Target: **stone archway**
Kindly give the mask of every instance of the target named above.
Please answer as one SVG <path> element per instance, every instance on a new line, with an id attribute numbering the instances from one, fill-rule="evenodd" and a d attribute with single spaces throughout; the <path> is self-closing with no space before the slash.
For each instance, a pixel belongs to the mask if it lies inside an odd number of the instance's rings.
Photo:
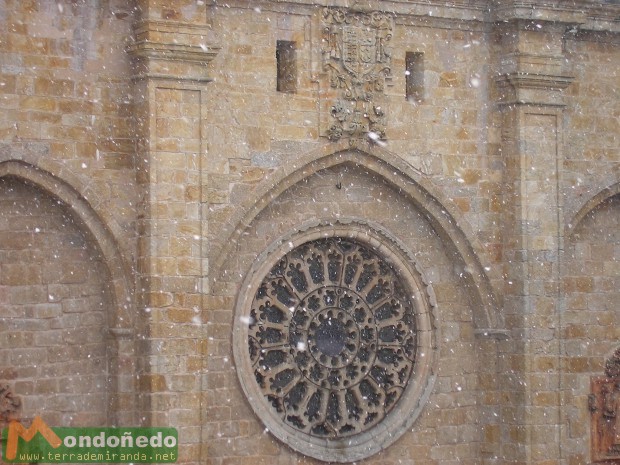
<path id="1" fill-rule="evenodd" d="M 304 454 L 331 461 L 357 460 L 382 451 L 402 432 L 390 422 L 377 421 L 375 430 L 356 423 L 341 424 L 336 400 L 323 404 L 315 399 L 343 398 L 354 407 L 355 392 L 316 394 L 315 384 L 293 382 L 311 369 L 288 362 L 288 354 L 297 347 L 286 338 L 289 348 L 276 354 L 263 345 L 258 350 L 269 354 L 263 361 L 285 374 L 264 376 L 260 369 L 263 358 L 248 359 L 255 328 L 246 327 L 254 318 L 251 313 L 252 302 L 263 305 L 257 293 L 275 291 L 275 286 L 261 284 L 279 259 L 290 260 L 289 251 L 298 252 L 305 246 L 317 257 L 321 238 L 331 238 L 335 241 L 351 241 L 369 256 L 379 251 L 375 264 L 387 263 L 392 253 L 406 257 L 396 261 L 394 268 L 409 276 L 420 275 L 418 290 L 430 285 L 441 290 L 436 301 L 429 295 L 414 292 L 415 300 L 439 315 L 430 322 L 416 321 L 416 328 L 423 328 L 433 343 L 420 349 L 426 358 L 438 354 L 437 368 L 427 369 L 434 374 L 469 378 L 472 398 L 479 396 L 478 375 L 488 366 L 494 366 L 494 340 L 475 338 L 478 333 L 503 336 L 502 319 L 496 308 L 482 305 L 482 298 L 493 301 L 493 293 L 483 295 L 485 285 L 476 286 L 474 278 L 485 281 L 484 273 L 474 273 L 481 267 L 462 223 L 424 185 L 422 176 L 401 160 L 387 153 L 339 147 L 337 151 L 319 150 L 281 168 L 249 194 L 243 208 L 227 224 L 236 228 L 226 235 L 211 239 L 211 249 L 222 248 L 213 260 L 210 287 L 213 309 L 209 309 L 207 333 L 217 355 L 207 362 L 207 397 L 218 395 L 217 386 L 236 384 L 232 376 L 239 375 L 240 390 L 226 397 L 235 407 L 232 417 L 241 421 L 256 421 L 257 416 L 272 434 Z M 332 307 L 322 309 L 315 326 L 300 329 L 318 341 L 327 329 L 322 323 L 331 319 L 337 333 L 351 349 L 319 347 L 320 342 L 305 345 L 317 348 L 314 360 L 321 365 L 336 363 L 327 378 L 314 379 L 319 385 L 339 378 L 338 370 L 344 367 L 362 377 L 368 367 L 356 362 L 357 335 L 374 325 L 381 331 L 382 325 L 354 323 L 346 312 L 332 311 Z M 406 408 L 395 416 L 406 420 L 403 441 L 412 441 L 416 429 L 429 427 L 426 422 L 441 407 L 434 401 L 433 383 L 422 376 L 411 383 L 413 396 L 404 396 Z M 313 396 L 316 409 L 297 415 L 291 413 L 288 425 L 281 426 L 280 419 L 288 407 L 302 409 L 307 395 Z M 292 386 L 293 397 L 277 398 L 270 388 L 284 392 Z M 480 407 L 472 404 L 466 408 L 473 419 L 481 416 Z M 361 328 L 345 338 L 339 328 L 348 326 Z M 275 334 L 270 321 L 262 321 L 264 334 Z M 235 371 L 223 370 L 232 351 Z M 315 423 L 315 415 L 331 415 L 332 421 Z M 264 318 L 279 319 L 282 313 L 267 311 Z M 382 370 L 373 364 L 374 376 L 382 378 Z M 341 357 L 346 352 L 347 363 L 334 361 L 333 357 Z M 327 431 L 337 427 L 338 432 L 326 440 Z M 252 416 L 245 413 L 244 405 L 250 405 L 254 411 Z M 390 411 L 373 412 L 388 419 Z M 291 305 L 285 310 L 295 313 L 299 306 Z M 351 439 L 346 434 L 354 435 L 355 445 L 349 447 Z M 259 379 L 260 390 L 252 385 Z M 429 366 L 420 366 L 420 374 Z"/>
<path id="2" fill-rule="evenodd" d="M 450 249 L 462 265 L 463 277 L 477 302 L 474 306 L 474 320 L 478 333 L 484 336 L 493 336 L 504 337 L 506 332 L 498 298 L 478 257 L 477 251 L 482 250 L 466 221 L 455 213 L 458 209 L 448 207 L 446 201 L 441 201 L 431 188 L 414 169 L 400 158 L 382 149 L 369 145 L 362 148 L 351 147 L 346 143 L 331 145 L 304 155 L 298 162 L 285 165 L 256 189 L 256 194 L 243 204 L 229 224 L 236 225 L 235 229 L 229 229 L 227 239 L 223 241 L 221 251 L 214 259 L 213 276 L 217 279 L 221 276 L 223 264 L 243 234 L 244 228 L 284 191 L 316 172 L 348 163 L 363 167 L 367 171 L 377 175 L 395 188 L 417 209 L 429 220 L 442 239 L 446 247 Z"/>
<path id="3" fill-rule="evenodd" d="M 595 195 L 590 198 L 582 205 L 574 216 L 570 220 L 567 226 L 568 232 L 568 236 L 572 235 L 587 215 L 609 199 L 619 194 L 620 194 L 620 181 L 603 189 Z"/>
<path id="4" fill-rule="evenodd" d="M 615 183 L 587 200 L 572 218 L 568 226 L 562 254 L 562 316 L 560 324 L 562 352 L 560 376 L 560 388 L 566 401 L 563 408 L 566 432 L 574 424 L 585 425 L 579 432 L 563 436 L 563 442 L 568 449 L 579 443 L 590 444 L 591 462 L 596 463 L 617 463 L 620 458 L 620 449 L 616 443 L 618 430 L 614 408 L 620 394 L 618 380 L 618 341 L 620 337 L 620 314 L 618 307 L 620 296 L 620 183 Z M 581 404 L 574 399 L 587 399 Z"/>
<path id="5" fill-rule="evenodd" d="M 27 266 L 25 270 L 16 269 L 4 274 L 7 281 L 3 287 L 10 297 L 6 310 L 13 313 L 15 330 L 27 319 L 32 318 L 32 332 L 28 326 L 20 333 L 22 340 L 10 348 L 22 347 L 11 356 L 21 357 L 22 372 L 2 373 L 8 381 L 22 379 L 12 392 L 19 397 L 21 392 L 34 395 L 71 389 L 75 395 L 59 395 L 52 409 L 57 417 L 64 412 L 79 412 L 82 403 L 97 404 L 96 423 L 117 423 L 121 411 L 122 418 L 133 419 L 133 391 L 120 393 L 121 386 L 132 386 L 131 360 L 134 356 L 132 304 L 126 268 L 113 236 L 86 200 L 69 184 L 45 171 L 21 161 L 11 160 L 0 163 L 0 179 L 7 193 L 15 193 L 15 200 L 6 200 L 7 212 L 16 218 L 5 222 L 7 266 Z M 88 425 L 89 416 L 67 413 L 72 418 L 54 418 L 50 420 Z M 19 228 L 21 223 L 26 229 L 24 234 L 11 228 Z M 55 364 L 58 377 L 52 374 Z M 25 253 L 29 260 L 20 259 Z"/>

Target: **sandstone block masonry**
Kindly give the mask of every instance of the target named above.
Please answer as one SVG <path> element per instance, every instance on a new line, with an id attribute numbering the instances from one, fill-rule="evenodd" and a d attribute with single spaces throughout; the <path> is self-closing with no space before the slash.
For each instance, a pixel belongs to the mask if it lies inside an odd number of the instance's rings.
<path id="1" fill-rule="evenodd" d="M 176 0 L 94 1 L 6 0 L 0 4 L 0 366 L 1 422 L 17 418 L 26 424 L 37 414 L 54 426 L 151 425 L 178 427 L 180 464 L 319 463 L 323 459 L 372 464 L 581 464 L 620 460 L 619 448 L 605 439 L 620 434 L 611 424 L 620 412 L 593 413 L 592 386 L 600 386 L 619 343 L 620 261 L 620 98 L 620 7 L 615 1 L 444 1 Z M 420 333 L 417 356 L 434 358 L 411 378 L 423 385 L 411 413 L 411 424 L 401 428 L 361 431 L 355 444 L 368 444 L 372 455 L 344 447 L 335 458 L 322 444 L 297 450 L 321 435 L 289 418 L 278 425 L 276 400 L 247 398 L 256 375 L 247 367 L 252 331 L 239 338 L 262 276 L 261 261 L 283 255 L 321 234 L 346 238 L 379 254 L 374 263 L 400 263 L 397 273 L 414 276 Z M 339 425 L 340 408 L 324 402 L 332 425 Z M 382 337 L 404 340 L 397 330 L 376 326 Z M 342 394 L 342 404 L 360 406 Z M 371 370 L 357 360 L 350 367 Z M 311 408 L 298 418 L 314 416 Z"/>

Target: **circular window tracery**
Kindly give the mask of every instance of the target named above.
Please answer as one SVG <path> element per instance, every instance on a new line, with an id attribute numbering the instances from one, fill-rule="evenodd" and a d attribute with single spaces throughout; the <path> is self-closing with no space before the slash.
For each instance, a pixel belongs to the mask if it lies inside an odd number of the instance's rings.
<path id="1" fill-rule="evenodd" d="M 331 439 L 349 436 L 367 430 L 383 419 L 399 399 L 412 371 L 416 352 L 416 329 L 413 314 L 413 307 L 394 269 L 369 248 L 347 239 L 333 237 L 304 244 L 282 257 L 263 279 L 250 307 L 249 350 L 256 379 L 262 392 L 285 423 L 307 434 Z"/>
<path id="2" fill-rule="evenodd" d="M 234 347 L 239 376 L 253 408 L 273 433 L 301 452 L 324 460 L 343 461 L 354 460 L 369 456 L 397 438 L 417 416 L 432 385 L 430 369 L 433 362 L 431 318 L 428 289 L 420 289 L 418 272 L 399 260 L 393 250 L 340 234 L 313 239 L 273 254 L 258 266 L 249 293 L 240 301 L 243 324 L 236 327 Z"/>

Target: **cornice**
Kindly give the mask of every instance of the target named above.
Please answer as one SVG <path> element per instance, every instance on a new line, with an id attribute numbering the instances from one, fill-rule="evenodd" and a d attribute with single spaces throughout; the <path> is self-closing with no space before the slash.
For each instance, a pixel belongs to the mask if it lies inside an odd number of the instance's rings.
<path id="1" fill-rule="evenodd" d="M 153 31 L 167 33 L 197 35 L 207 36 L 211 30 L 210 26 L 203 24 L 196 24 L 176 21 L 149 19 L 145 19 L 135 23 L 133 27 L 134 34 L 138 37 L 145 33 Z"/>
<path id="2" fill-rule="evenodd" d="M 620 4 L 589 0 L 573 0 L 569 2 L 565 0 L 455 0 L 451 1 L 431 0 L 422 1 L 402 0 L 254 0 L 250 3 L 245 0 L 210 0 L 211 7 L 253 9 L 292 14 L 311 14 L 313 9 L 325 7 L 345 8 L 361 11 L 382 11 L 394 14 L 396 24 L 437 27 L 437 23 L 452 28 L 461 23 L 460 29 L 480 28 L 475 24 L 484 23 L 503 22 L 516 20 L 549 21 L 574 25 L 583 30 L 593 31 L 620 32 Z M 470 26 L 465 26 L 462 22 L 469 22 Z"/>
<path id="3" fill-rule="evenodd" d="M 525 89 L 527 88 L 532 89 L 563 90 L 573 82 L 574 78 L 567 76 L 535 75 L 528 73 L 515 72 L 507 75 L 505 77 L 511 85 L 518 88 Z"/>
<path id="4" fill-rule="evenodd" d="M 219 47 L 207 46 L 202 47 L 198 46 L 169 43 L 158 43 L 146 41 L 140 41 L 129 46 L 127 50 L 130 55 L 136 57 L 165 60 L 179 61 L 198 64 L 199 63 L 206 64 L 213 60 L 219 51 Z"/>
<path id="5" fill-rule="evenodd" d="M 620 4 L 603 3 L 591 0 L 576 0 L 569 2 L 564 0 L 534 1 L 498 1 L 492 1 L 490 20 L 494 22 L 504 22 L 517 20 L 542 21 L 570 24 L 582 30 L 603 31 L 618 33 L 620 29 Z"/>
<path id="6" fill-rule="evenodd" d="M 574 81 L 574 77 L 562 75 L 553 75 L 537 73 L 520 72 L 516 71 L 499 76 L 496 80 L 500 93 L 498 103 L 505 105 L 535 105 L 553 107 L 564 107 L 563 91 Z"/>
<path id="7" fill-rule="evenodd" d="M 354 11 L 362 12 L 379 11 L 396 15 L 396 21 L 409 21 L 419 19 L 423 20 L 452 21 L 465 21 L 482 22 L 487 18 L 489 9 L 488 0 L 430 1 L 375 0 L 254 0 L 250 3 L 245 0 L 234 0 L 220 1 L 211 1 L 212 6 L 222 8 L 238 8 L 294 14 L 311 14 L 314 10 L 326 7 L 335 8 L 344 8 Z"/>
<path id="8" fill-rule="evenodd" d="M 207 44 L 207 39 L 210 33 L 210 28 L 206 25 L 199 25 L 169 21 L 151 20 L 138 21 L 134 26 L 134 35 L 135 41 L 127 47 L 127 53 L 134 59 L 135 79 L 149 78 L 183 80 L 203 83 L 212 80 L 206 76 L 206 65 L 216 57 L 220 47 Z M 172 61 L 175 66 L 168 66 Z"/>

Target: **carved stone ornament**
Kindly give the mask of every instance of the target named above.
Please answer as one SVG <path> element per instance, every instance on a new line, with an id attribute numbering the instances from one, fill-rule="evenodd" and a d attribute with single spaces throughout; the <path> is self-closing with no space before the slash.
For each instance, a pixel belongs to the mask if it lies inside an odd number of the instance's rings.
<path id="1" fill-rule="evenodd" d="M 385 85 L 391 81 L 391 42 L 394 20 L 390 14 L 376 11 L 368 13 L 335 8 L 324 8 L 322 19 L 322 49 L 324 68 L 329 73 L 330 86 L 338 92 L 330 110 L 331 116 L 327 136 L 334 141 L 344 137 L 358 138 L 364 137 L 370 132 L 377 135 L 373 137 L 384 139 L 386 127 L 386 102 L 384 94 Z"/>
<path id="2" fill-rule="evenodd" d="M 595 377 L 591 379 L 591 393 L 589 399 L 589 405 L 592 416 L 591 420 L 592 460 L 597 463 L 620 463 L 620 347 L 614 353 L 611 358 L 606 361 L 604 377 Z"/>
<path id="3" fill-rule="evenodd" d="M 348 461 L 364 458 L 385 447 L 407 429 L 421 409 L 421 398 L 428 393 L 430 369 L 433 360 L 431 292 L 419 272 L 409 266 L 392 248 L 358 236 L 314 231 L 314 235 L 302 235 L 303 240 L 289 241 L 277 252 L 261 258 L 249 284 L 250 293 L 240 300 L 234 346 L 240 379 L 252 406 L 271 432 L 300 452 L 323 460 Z"/>
<path id="4" fill-rule="evenodd" d="M 21 406 L 21 400 L 13 394 L 9 385 L 5 384 L 0 386 L 0 423 L 7 423 L 13 420 L 19 419 L 19 413 Z"/>

